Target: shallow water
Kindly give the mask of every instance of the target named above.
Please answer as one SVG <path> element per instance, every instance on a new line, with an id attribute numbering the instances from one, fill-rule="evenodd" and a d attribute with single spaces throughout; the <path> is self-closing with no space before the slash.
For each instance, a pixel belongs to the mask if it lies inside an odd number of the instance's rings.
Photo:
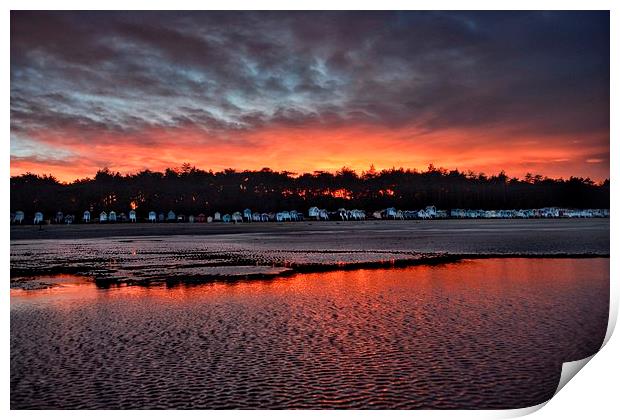
<path id="1" fill-rule="evenodd" d="M 11 290 L 11 408 L 517 408 L 541 403 L 552 396 L 559 379 L 562 362 L 584 358 L 598 350 L 606 333 L 609 299 L 609 259 L 490 259 L 432 266 L 303 274 L 274 280 L 167 287 L 126 286 L 99 288 L 82 278 L 63 277 L 56 287 L 35 291 Z"/>

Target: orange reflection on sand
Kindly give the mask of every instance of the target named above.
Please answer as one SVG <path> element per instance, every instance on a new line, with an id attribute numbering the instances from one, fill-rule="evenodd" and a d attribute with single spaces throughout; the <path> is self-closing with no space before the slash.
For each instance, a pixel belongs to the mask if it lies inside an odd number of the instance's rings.
<path id="1" fill-rule="evenodd" d="M 386 296 L 385 301 L 372 299 L 371 310 L 380 310 L 393 304 L 401 297 L 409 297 L 418 300 L 426 294 L 436 294 L 459 304 L 467 301 L 469 306 L 480 308 L 501 300 L 503 296 L 527 289 L 537 290 L 536 299 L 546 296 L 561 296 L 564 291 L 569 290 L 594 274 L 609 277 L 608 259 L 591 260 L 605 273 L 593 273 L 578 259 L 510 259 L 467 260 L 462 262 L 438 265 L 421 265 L 404 268 L 337 271 L 303 274 L 269 280 L 259 280 L 197 284 L 184 284 L 143 286 L 111 285 L 106 288 L 97 287 L 90 278 L 71 275 L 62 275 L 39 278 L 41 282 L 56 283 L 56 287 L 40 290 L 11 289 L 11 301 L 36 300 L 45 300 L 52 305 L 74 304 L 75 298 L 83 302 L 108 297 L 119 299 L 148 299 L 182 304 L 187 301 L 197 300 L 214 302 L 231 299 L 249 302 L 260 299 L 295 299 L 302 298 L 328 302 L 333 310 L 324 313 L 330 316 L 335 312 L 354 310 L 350 305 L 350 296 Z"/>

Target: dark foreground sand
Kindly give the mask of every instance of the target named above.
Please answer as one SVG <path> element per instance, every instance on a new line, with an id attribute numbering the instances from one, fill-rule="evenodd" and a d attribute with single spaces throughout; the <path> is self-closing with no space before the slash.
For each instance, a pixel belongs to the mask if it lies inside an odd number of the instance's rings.
<path id="1" fill-rule="evenodd" d="M 46 226 L 41 230 L 33 226 L 13 227 L 11 231 L 11 277 L 13 287 L 22 287 L 25 278 L 31 284 L 33 276 L 61 274 L 77 274 L 91 276 L 103 282 L 149 283 L 159 281 L 206 281 L 245 278 L 270 278 L 302 271 L 319 271 L 348 268 L 401 266 L 425 263 L 437 263 L 465 258 L 509 257 L 609 257 L 609 219 L 565 219 L 561 220 L 461 220 L 268 223 L 231 225 L 217 224 L 149 224 Z"/>

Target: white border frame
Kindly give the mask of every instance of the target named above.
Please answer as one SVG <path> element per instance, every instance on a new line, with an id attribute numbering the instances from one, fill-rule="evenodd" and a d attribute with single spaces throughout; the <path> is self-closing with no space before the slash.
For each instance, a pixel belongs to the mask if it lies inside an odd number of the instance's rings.
<path id="1" fill-rule="evenodd" d="M 3 19 L 5 23 L 2 35 L 3 59 L 2 73 L 5 81 L 3 88 L 5 102 L 4 129 L 8 139 L 10 123 L 9 103 L 10 93 L 10 10 L 43 10 L 50 9 L 79 10 L 84 9 L 107 10 L 197 10 L 201 9 L 222 10 L 349 10 L 484 10 L 610 10 L 611 28 L 611 115 L 610 140 L 610 156 L 618 156 L 617 133 L 618 112 L 615 99 L 618 95 L 618 27 L 618 3 L 610 0 L 577 1 L 573 0 L 508 0 L 497 2 L 482 0 L 441 0 L 418 2 L 398 0 L 384 0 L 380 2 L 361 0 L 318 0 L 292 3 L 282 0 L 255 1 L 229 0 L 219 3 L 194 0 L 178 0 L 170 2 L 138 0 L 130 1 L 82 2 L 74 0 L 62 0 L 53 2 L 38 0 L 9 1 Z M 619 366 L 616 356 L 619 352 L 620 346 L 617 338 L 610 340 L 601 353 L 596 355 L 577 377 L 547 403 L 520 410 L 441 411 L 298 411 L 294 413 L 286 411 L 183 411 L 127 411 L 123 412 L 91 411 L 86 415 L 98 420 L 111 416 L 123 418 L 162 418 L 170 416 L 197 419 L 206 416 L 220 418 L 266 418 L 285 419 L 292 415 L 303 418 L 361 418 L 379 418 L 385 416 L 397 419 L 409 418 L 413 416 L 424 418 L 500 418 L 520 416 L 536 411 L 535 418 L 556 418 L 581 419 L 586 416 L 597 418 L 609 418 L 609 413 L 618 412 L 617 393 Z M 10 342 L 9 291 L 10 226 L 6 222 L 1 228 L 6 238 L 3 243 L 2 266 L 4 273 L 4 292 L 1 296 L 3 309 L 1 316 L 4 329 L 2 351 L 2 389 L 0 409 L 14 418 L 78 419 L 86 414 L 81 411 L 9 411 Z M 614 217 L 618 202 L 618 189 L 614 181 L 620 180 L 615 162 L 612 158 L 610 163 L 611 195 L 611 256 L 615 253 L 618 228 Z M 616 258 L 611 257 L 611 299 L 610 322 L 606 342 L 610 338 L 617 319 L 618 307 L 618 285 L 617 276 L 620 272 Z M 1 163 L 5 181 L 0 184 L 2 197 L 9 197 L 10 161 L 9 143 L 4 149 L 7 154 Z M 4 199 L 1 205 L 3 214 L 9 214 L 9 200 Z"/>

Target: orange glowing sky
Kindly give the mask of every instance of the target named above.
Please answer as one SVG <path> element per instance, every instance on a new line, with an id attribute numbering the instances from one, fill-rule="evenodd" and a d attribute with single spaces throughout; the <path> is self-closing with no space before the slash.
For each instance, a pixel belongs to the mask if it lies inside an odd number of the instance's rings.
<path id="1" fill-rule="evenodd" d="M 609 176 L 608 160 L 599 158 L 607 153 L 604 142 L 598 142 L 596 137 L 590 140 L 558 136 L 512 135 L 506 147 L 507 135 L 493 131 L 467 132 L 452 130 L 420 134 L 414 130 L 384 130 L 371 127 L 355 126 L 335 130 L 316 128 L 295 128 L 264 130 L 247 134 L 244 142 L 230 143 L 209 138 L 202 132 L 187 130 L 161 130 L 142 134 L 150 139 L 148 145 L 127 136 L 99 138 L 95 144 L 51 136 L 40 142 L 49 148 L 61 142 L 71 144 L 70 148 L 77 158 L 41 161 L 13 159 L 11 165 L 11 175 L 27 173 L 52 173 L 62 181 L 69 181 L 86 176 L 91 176 L 99 169 L 107 166 L 122 173 L 131 173 L 142 169 L 161 170 L 189 162 L 197 167 L 218 170 L 229 168 L 289 170 L 300 173 L 321 170 L 334 171 L 346 166 L 361 172 L 373 164 L 377 170 L 394 167 L 425 169 L 429 163 L 450 169 L 469 170 L 494 174 L 504 170 L 510 175 L 522 177 L 527 172 L 554 177 L 564 177 L 575 174 L 602 180 Z"/>
<path id="2" fill-rule="evenodd" d="M 600 181 L 609 177 L 609 16 L 608 12 L 498 13 L 471 12 L 333 13 L 306 13 L 124 12 L 12 12 L 11 17 L 11 175 L 51 173 L 63 182 L 90 176 L 103 167 L 123 173 L 179 167 L 186 161 L 202 169 L 259 169 L 267 167 L 299 173 L 320 170 L 333 171 L 345 166 L 361 172 L 373 164 L 377 170 L 395 167 L 424 169 L 431 163 L 438 167 L 491 174 L 504 170 L 510 176 L 523 177 L 527 172 L 553 177 L 581 176 Z"/>

